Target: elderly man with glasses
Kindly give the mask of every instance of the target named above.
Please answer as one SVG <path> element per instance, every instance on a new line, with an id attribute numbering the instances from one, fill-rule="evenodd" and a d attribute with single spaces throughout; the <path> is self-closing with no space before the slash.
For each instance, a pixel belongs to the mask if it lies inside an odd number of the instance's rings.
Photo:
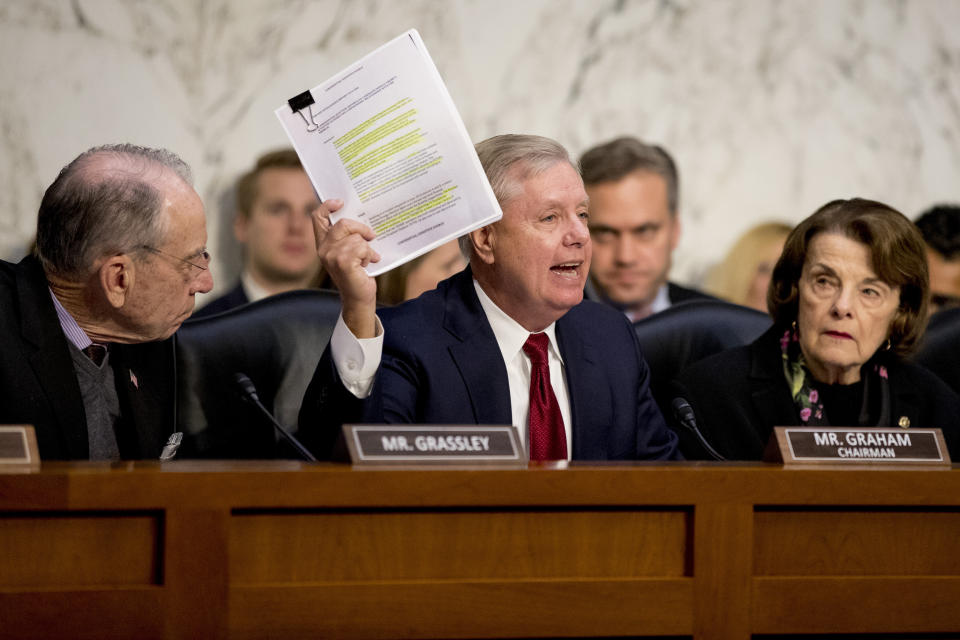
<path id="1" fill-rule="evenodd" d="M 0 424 L 34 424 L 41 458 L 103 460 L 157 458 L 174 430 L 174 333 L 193 310 L 195 294 L 210 291 L 214 283 L 210 272 L 204 206 L 191 184 L 190 168 L 170 151 L 121 144 L 90 148 L 65 167 L 46 191 L 38 213 L 36 253 L 15 264 L 0 262 Z"/>

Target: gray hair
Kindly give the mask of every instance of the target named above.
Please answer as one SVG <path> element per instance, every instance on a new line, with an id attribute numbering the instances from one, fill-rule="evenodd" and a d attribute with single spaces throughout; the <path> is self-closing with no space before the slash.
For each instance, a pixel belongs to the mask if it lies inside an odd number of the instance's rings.
<path id="1" fill-rule="evenodd" d="M 164 149 L 155 149 L 129 144 L 115 144 L 92 147 L 63 168 L 44 194 L 38 213 L 37 234 L 37 255 L 48 273 L 75 280 L 82 280 L 88 276 L 96 260 L 103 255 L 130 253 L 149 246 L 160 244 L 166 232 L 168 219 L 163 214 L 163 193 L 152 182 L 148 174 L 149 169 L 168 169 L 192 186 L 192 176 L 189 166 L 174 153 Z M 105 166 L 103 160 L 119 160 L 123 169 Z"/>
<path id="2" fill-rule="evenodd" d="M 489 138 L 475 145 L 476 152 L 497 200 L 501 207 L 519 194 L 522 182 L 547 170 L 559 163 L 566 162 L 577 170 L 566 149 L 559 143 L 549 138 L 534 135 L 506 134 Z M 472 245 L 468 234 L 459 238 L 460 251 L 469 259 L 472 251 Z"/>
<path id="3" fill-rule="evenodd" d="M 593 185 L 604 182 L 618 181 L 636 171 L 648 172 L 660 176 L 665 181 L 667 189 L 668 208 L 672 216 L 676 216 L 679 203 L 679 177 L 675 162 L 666 150 L 660 146 L 647 144 L 633 137 L 621 137 L 588 149 L 580 158 L 580 165 L 585 185 Z"/>

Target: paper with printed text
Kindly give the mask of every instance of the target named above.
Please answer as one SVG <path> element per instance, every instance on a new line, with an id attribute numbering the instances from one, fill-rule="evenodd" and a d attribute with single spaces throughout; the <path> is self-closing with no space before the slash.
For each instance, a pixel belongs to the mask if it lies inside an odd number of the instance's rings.
<path id="1" fill-rule="evenodd" d="M 339 72 L 330 79 L 290 100 L 275 112 L 297 152 L 320 198 L 340 198 L 345 206 L 332 216 L 333 223 L 343 217 L 360 221 L 371 227 L 378 237 L 371 243 L 382 259 L 367 268 L 369 275 L 381 274 L 448 241 L 499 219 L 502 213 L 478 159 L 468 133 L 443 82 L 417 31 L 412 29 Z"/>

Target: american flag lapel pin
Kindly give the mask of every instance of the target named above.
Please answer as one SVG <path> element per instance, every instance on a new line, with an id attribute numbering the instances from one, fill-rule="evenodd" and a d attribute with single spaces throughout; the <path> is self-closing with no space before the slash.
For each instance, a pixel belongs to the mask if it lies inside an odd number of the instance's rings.
<path id="1" fill-rule="evenodd" d="M 138 379 L 133 370 L 130 370 L 130 381 L 132 385 L 133 385 L 135 389 L 139 390 L 139 386 Z"/>

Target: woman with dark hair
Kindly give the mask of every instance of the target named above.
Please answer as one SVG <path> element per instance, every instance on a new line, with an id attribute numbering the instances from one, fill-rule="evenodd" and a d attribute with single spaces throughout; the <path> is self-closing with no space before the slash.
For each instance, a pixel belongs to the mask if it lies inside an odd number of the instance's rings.
<path id="1" fill-rule="evenodd" d="M 686 399 L 693 408 L 697 426 L 706 439 L 724 458 L 740 460 L 760 460 L 774 426 L 818 426 L 941 427 L 951 454 L 960 456 L 960 398 L 934 374 L 901 358 L 914 348 L 924 331 L 929 293 L 928 272 L 923 241 L 915 226 L 899 212 L 879 202 L 855 199 L 829 202 L 797 226 L 788 236 L 781 256 L 775 267 L 766 299 L 774 326 L 750 345 L 729 350 L 692 365 L 675 381 L 674 396 Z M 706 458 L 706 451 L 690 431 L 679 427 L 682 452 L 689 458 Z"/>

